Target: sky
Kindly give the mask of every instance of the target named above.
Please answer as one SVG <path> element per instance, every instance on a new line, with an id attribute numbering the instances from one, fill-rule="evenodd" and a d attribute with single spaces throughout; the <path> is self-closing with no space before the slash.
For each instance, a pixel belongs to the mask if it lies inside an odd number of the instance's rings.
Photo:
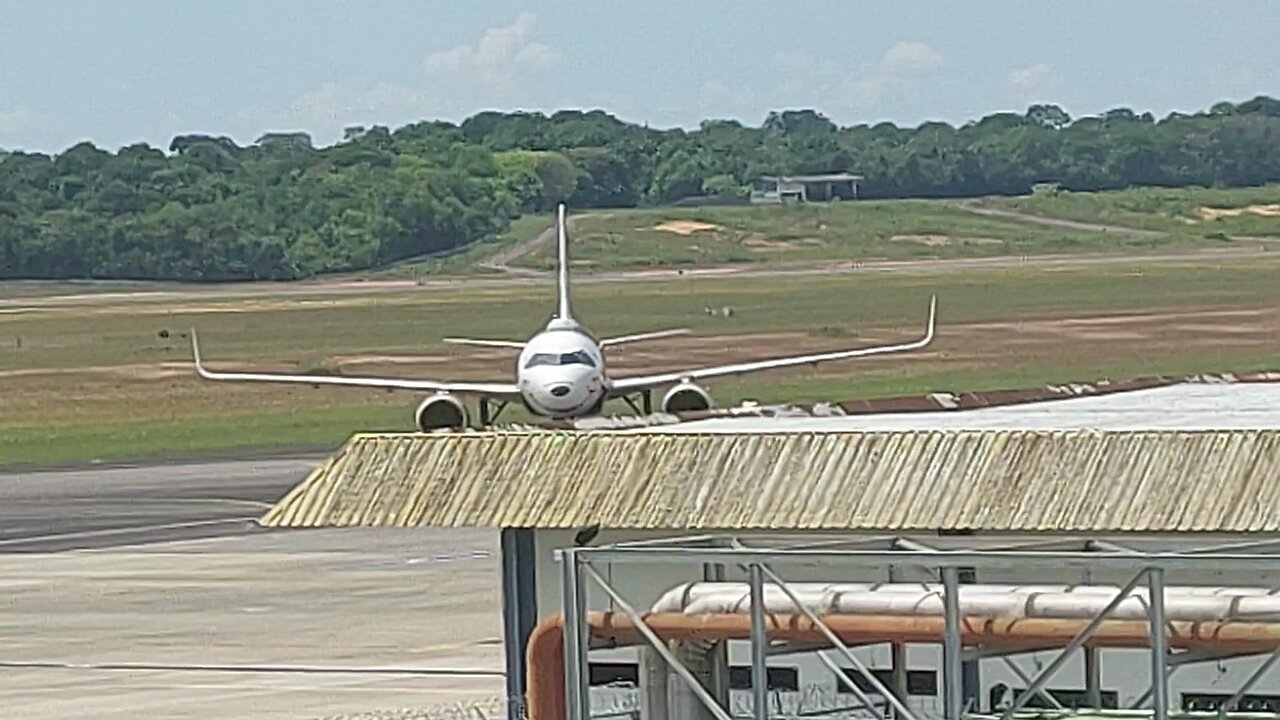
<path id="1" fill-rule="evenodd" d="M 111 150 L 139 141 L 165 147 L 175 134 L 224 134 L 245 145 L 268 131 L 307 131 L 319 145 L 337 141 L 347 125 L 397 126 L 428 119 L 459 121 L 481 110 L 599 109 L 656 127 L 694 127 L 705 118 L 732 118 L 757 126 L 770 110 L 815 108 L 842 125 L 890 121 L 909 126 L 932 120 L 959 123 L 1040 102 L 1055 102 L 1077 117 L 1121 106 L 1157 114 L 1203 110 L 1218 101 L 1280 95 L 1280 6 L 1275 0 L 1078 0 L 1070 2 L 975 0 L 964 2 L 821 0 L 787 3 L 770 0 L 653 0 L 605 3 L 582 0 L 220 0 L 209 2 L 162 0 L 0 0 L 0 147 L 54 153 L 86 139 Z"/>

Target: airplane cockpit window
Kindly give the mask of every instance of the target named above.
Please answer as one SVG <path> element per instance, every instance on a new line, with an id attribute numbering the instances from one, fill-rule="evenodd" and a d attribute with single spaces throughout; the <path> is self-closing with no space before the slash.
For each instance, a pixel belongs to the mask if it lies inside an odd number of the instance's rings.
<path id="1" fill-rule="evenodd" d="M 561 354 L 559 360 L 559 365 L 569 365 L 580 364 L 595 367 L 595 363 L 592 357 L 586 352 L 582 350 Z"/>
<path id="2" fill-rule="evenodd" d="M 559 364 L 557 355 L 553 354 L 537 353 L 532 355 L 526 363 L 525 367 L 528 368 L 545 365 L 555 365 Z"/>

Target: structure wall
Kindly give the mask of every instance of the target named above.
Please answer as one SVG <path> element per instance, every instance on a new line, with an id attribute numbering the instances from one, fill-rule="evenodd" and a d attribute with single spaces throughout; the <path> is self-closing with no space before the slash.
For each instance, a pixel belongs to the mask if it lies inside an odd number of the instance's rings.
<path id="1" fill-rule="evenodd" d="M 703 568 L 698 565 L 626 565 L 598 568 L 614 588 L 642 613 L 664 593 L 679 584 L 702 579 Z M 1264 660 L 1253 657 L 1187 665 L 1171 675 L 1171 701 L 1180 707 L 1183 693 L 1231 694 Z M 1116 691 L 1120 707 L 1128 707 L 1148 690 L 1150 679 L 1150 664 L 1146 650 L 1103 650 L 1103 691 Z M 538 530 L 535 535 L 537 557 L 538 615 L 542 619 L 561 610 L 561 569 L 554 556 L 555 550 L 572 546 L 575 530 Z M 982 569 L 977 574 L 978 582 L 1007 583 L 1050 582 L 1076 583 L 1085 582 L 1124 584 L 1131 576 L 1121 572 L 1089 572 L 1076 569 L 1011 567 L 1003 569 Z M 875 566 L 770 563 L 786 580 L 800 582 L 888 581 L 887 567 Z M 838 698 L 839 685 L 832 673 L 812 654 L 771 658 L 770 667 L 797 667 L 801 687 L 813 696 L 812 700 Z M 1166 584 L 1280 586 L 1280 572 L 1228 573 L 1206 568 L 1197 572 L 1167 573 Z M 986 710 L 991 689 L 1001 683 L 1010 687 L 1026 686 L 1001 658 L 981 661 L 980 699 Z M 940 646 L 910 646 L 907 661 L 911 669 L 937 671 L 937 687 L 942 687 Z M 1053 689 L 1084 691 L 1083 655 L 1066 664 L 1048 686 Z M 589 544 L 596 546 L 631 541 L 673 537 L 670 531 L 605 531 Z M 1172 551 L 1208 544 L 1259 539 L 1227 536 L 1209 537 L 1170 536 L 1159 544 L 1163 550 Z M 856 650 L 857 655 L 873 669 L 891 668 L 889 649 L 885 646 Z M 1055 652 L 1021 655 L 1013 660 L 1030 676 L 1053 661 Z M 635 649 L 592 652 L 593 662 L 636 662 Z M 1252 693 L 1280 695 L 1280 663 L 1264 677 Z M 615 610 L 602 589 L 588 582 L 588 602 L 592 610 Z M 749 646 L 742 641 L 730 645 L 730 663 L 749 666 Z M 899 581 L 937 581 L 925 569 L 901 568 Z M 913 697 L 911 704 L 927 712 L 941 711 L 940 689 L 937 697 Z M 745 572 L 730 566 L 724 570 L 726 579 L 746 582 Z M 991 538 L 1012 543 L 1027 538 Z"/>

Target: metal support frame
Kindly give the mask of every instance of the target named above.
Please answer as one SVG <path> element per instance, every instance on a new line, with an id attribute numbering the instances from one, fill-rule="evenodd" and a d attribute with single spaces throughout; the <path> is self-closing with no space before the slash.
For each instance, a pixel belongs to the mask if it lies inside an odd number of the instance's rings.
<path id="1" fill-rule="evenodd" d="M 944 587 L 944 620 L 945 624 L 943 650 L 944 656 L 944 717 L 948 720 L 960 720 L 963 710 L 963 688 L 961 672 L 961 656 L 962 652 L 961 631 L 961 621 L 959 609 L 959 578 L 958 569 L 954 567 L 945 567 L 940 570 Z"/>
<path id="2" fill-rule="evenodd" d="M 1223 717 L 1237 707 L 1240 702 L 1248 692 L 1280 659 L 1280 648 L 1276 648 L 1267 658 L 1242 685 L 1219 709 L 1219 716 Z"/>
<path id="3" fill-rule="evenodd" d="M 567 720 L 590 720 L 588 647 L 589 639 L 585 582 L 580 571 L 587 567 L 579 558 L 577 550 L 562 550 L 561 554 L 562 564 L 562 583 L 564 644 Z"/>
<path id="4" fill-rule="evenodd" d="M 767 660 L 768 634 L 765 615 L 766 611 L 764 596 L 762 567 L 758 564 L 754 564 L 749 567 L 751 606 L 751 657 L 753 706 L 755 720 L 768 720 L 768 693 Z"/>
<path id="5" fill-rule="evenodd" d="M 1084 672 L 1087 704 L 1094 709 L 1102 709 L 1101 662 L 1100 649 L 1093 647 L 1085 647 L 1084 652 Z"/>
<path id="6" fill-rule="evenodd" d="M 907 649 L 905 644 L 896 642 L 890 644 L 891 660 L 891 683 L 893 691 L 904 704 L 909 698 L 909 668 L 907 662 Z M 901 574 L 896 566 L 889 566 L 888 571 L 888 578 L 891 583 L 896 582 L 901 579 Z"/>
<path id="7" fill-rule="evenodd" d="M 718 641 L 713 645 L 710 677 L 711 691 L 718 702 L 727 707 L 730 701 L 730 687 L 728 645 L 726 641 Z M 725 578 L 725 566 L 721 564 L 709 564 L 703 564 L 703 580 L 710 582 L 723 582 Z"/>
<path id="8" fill-rule="evenodd" d="M 644 621 L 643 617 L 610 585 L 590 563 L 584 563 L 582 569 L 600 587 L 630 620 L 646 641 L 663 659 L 689 686 L 693 693 L 718 720 L 734 720 L 728 712 L 718 704 L 692 673 L 688 670 Z M 571 701 L 571 710 L 567 720 L 590 720 L 587 716 L 573 717 Z M 583 692 L 585 696 L 586 682 L 581 682 Z M 568 654 L 568 642 L 566 642 L 566 654 Z M 572 551 L 565 551 L 567 555 Z"/>
<path id="9" fill-rule="evenodd" d="M 536 561 L 533 531 L 527 528 L 503 528 L 500 533 L 502 580 L 503 627 L 506 678 L 505 685 L 509 718 L 524 717 L 526 686 L 526 653 L 527 641 L 538 621 L 536 595 Z"/>
<path id="10" fill-rule="evenodd" d="M 862 661 L 855 656 L 851 650 L 818 616 L 814 611 L 802 602 L 779 576 L 766 565 L 757 565 L 763 574 L 769 578 L 825 637 L 842 656 L 848 662 L 881 694 L 900 716 L 909 720 L 918 720 L 902 701 L 878 679 Z M 857 696 L 862 698 L 866 695 L 841 671 L 837 671 L 836 677 Z M 818 656 L 830 667 L 835 663 L 821 651 Z"/>
<path id="11" fill-rule="evenodd" d="M 1089 702 L 1096 707 L 1102 704 L 1097 654 L 1087 643 L 1100 626 L 1145 578 L 1150 593 L 1148 607 L 1153 687 L 1131 708 L 1139 708 L 1150 696 L 1155 711 L 1151 720 L 1167 720 L 1169 711 L 1168 676 L 1190 663 L 1261 654 L 1205 651 L 1170 653 L 1164 605 L 1165 572 L 1211 568 L 1218 571 L 1254 571 L 1280 564 L 1280 554 L 1241 551 L 1279 546 L 1280 539 L 1213 545 L 1192 551 L 1148 552 L 1105 540 L 1037 541 L 988 547 L 978 543 L 959 549 L 938 549 L 900 536 L 813 541 L 790 547 L 747 546 L 733 535 L 705 535 L 682 538 L 642 541 L 558 551 L 567 560 L 564 581 L 566 609 L 566 679 L 571 685 L 568 720 L 587 720 L 585 599 L 575 567 L 597 582 L 632 621 L 646 641 L 692 689 L 718 720 L 731 720 L 726 711 L 677 660 L 641 618 L 596 571 L 591 563 L 627 564 L 702 563 L 707 568 L 733 563 L 747 569 L 758 566 L 758 593 L 763 595 L 763 581 L 774 582 L 836 650 L 869 682 L 902 720 L 916 720 L 898 693 L 886 688 L 818 616 L 802 603 L 767 563 L 879 565 L 899 569 L 908 565 L 939 572 L 946 592 L 958 587 L 962 569 L 999 568 L 1022 565 L 1094 571 L 1128 570 L 1136 573 L 1123 589 L 1073 638 L 1002 715 L 1008 720 L 1033 696 L 1044 697 L 1046 685 L 1078 649 L 1083 649 Z M 944 652 L 951 675 L 959 663 L 1046 649 L 959 648 L 959 607 L 945 607 L 951 626 L 945 635 L 958 652 Z M 816 654 L 859 699 L 863 709 L 876 714 L 879 701 L 872 701 L 824 651 Z M 753 664 L 762 654 L 813 651 L 817 647 L 794 645 L 771 648 L 761 632 L 753 632 Z M 1277 648 L 1234 697 L 1242 698 L 1260 677 L 1280 662 Z M 954 680 L 947 683 L 947 719 L 958 718 Z M 895 666 L 905 668 L 896 655 Z"/>
<path id="12" fill-rule="evenodd" d="M 1109 614 L 1115 610 L 1148 575 L 1149 569 L 1144 569 L 1136 574 L 1098 614 L 1083 628 L 1073 638 L 1047 667 L 1039 673 L 1024 693 L 1018 696 L 1010 706 L 1002 715 L 1002 720 L 1010 720 L 1015 713 L 1022 708 L 1032 695 L 1043 689 L 1048 682 L 1065 664 L 1070 658 L 1072 653 L 1083 646 L 1094 634 Z M 1167 718 L 1157 718 L 1157 720 L 1167 720 Z"/>
<path id="13" fill-rule="evenodd" d="M 1023 683 L 1029 686 L 1033 684 L 1033 680 L 1010 656 L 1002 656 L 1001 659 L 1011 671 L 1021 679 Z M 1054 708 L 1058 710 L 1063 710 L 1065 709 L 1052 695 L 1042 688 L 1036 691 L 1036 694 L 1047 702 Z"/>

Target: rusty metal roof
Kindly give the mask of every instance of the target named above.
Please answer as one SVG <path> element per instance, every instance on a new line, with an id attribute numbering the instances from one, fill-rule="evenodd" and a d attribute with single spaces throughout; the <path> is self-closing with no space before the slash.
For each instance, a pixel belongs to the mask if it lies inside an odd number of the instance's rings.
<path id="1" fill-rule="evenodd" d="M 262 519 L 269 526 L 581 527 L 598 523 L 606 528 L 1063 531 L 1117 532 L 1132 531 L 1280 531 L 1280 428 L 1226 431 L 995 430 L 709 433 L 552 432 L 360 435 L 279 502 Z"/>

